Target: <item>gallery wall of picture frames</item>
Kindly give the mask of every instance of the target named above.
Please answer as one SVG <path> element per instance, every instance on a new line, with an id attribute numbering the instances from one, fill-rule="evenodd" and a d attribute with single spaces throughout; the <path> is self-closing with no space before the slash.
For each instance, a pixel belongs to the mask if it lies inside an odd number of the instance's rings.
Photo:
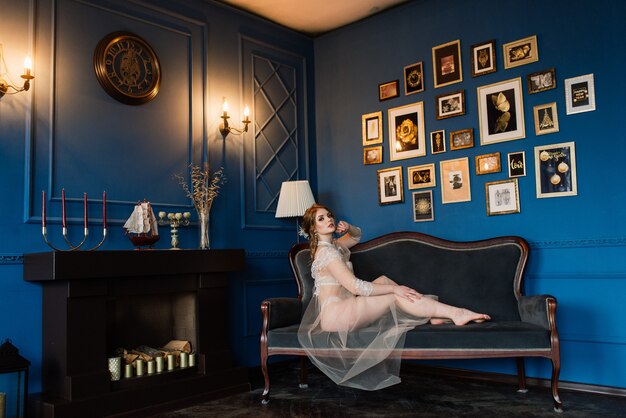
<path id="1" fill-rule="evenodd" d="M 413 192 L 411 198 L 411 209 L 414 222 L 434 221 L 433 189 L 440 188 L 442 205 L 472 201 L 471 177 L 496 174 L 509 176 L 503 179 L 486 181 L 484 185 L 486 216 L 521 213 L 519 178 L 527 175 L 526 151 L 522 150 L 502 154 L 496 149 L 471 158 L 461 153 L 476 146 L 489 146 L 527 138 L 524 110 L 524 94 L 532 95 L 557 88 L 556 68 L 552 67 L 513 78 L 503 76 L 500 81 L 476 87 L 477 113 L 476 125 L 446 132 L 442 124 L 426 134 L 424 112 L 431 104 L 421 100 L 401 106 L 391 106 L 362 115 L 363 165 L 384 164 L 385 124 L 387 128 L 386 143 L 389 162 L 428 156 L 455 152 L 450 158 L 442 158 L 435 162 L 401 165 L 377 170 L 378 202 L 380 206 L 404 202 L 404 177 L 408 190 L 427 189 Z M 575 141 L 534 146 L 530 160 L 534 166 L 536 197 L 540 199 L 577 195 Z M 431 86 L 435 89 L 463 82 L 461 40 L 454 40 L 432 47 L 431 52 L 433 81 Z M 593 73 L 563 80 L 566 116 L 596 110 L 596 105 Z M 424 71 L 425 61 L 417 61 L 402 68 L 402 79 L 382 82 L 378 86 L 378 98 L 381 103 L 401 96 L 400 83 L 404 84 L 404 96 L 415 95 L 426 90 Z M 505 70 L 540 61 L 537 35 L 502 43 L 501 51 Z M 443 123 L 448 119 L 464 115 L 472 104 L 465 89 L 458 88 L 453 91 L 436 95 L 434 104 L 435 125 Z M 475 78 L 498 72 L 496 39 L 471 45 L 469 50 L 471 61 L 471 77 Z M 534 106 L 532 110 L 534 133 L 538 137 L 559 132 L 559 117 L 556 101 Z M 386 112 L 387 124 L 383 120 Z"/>

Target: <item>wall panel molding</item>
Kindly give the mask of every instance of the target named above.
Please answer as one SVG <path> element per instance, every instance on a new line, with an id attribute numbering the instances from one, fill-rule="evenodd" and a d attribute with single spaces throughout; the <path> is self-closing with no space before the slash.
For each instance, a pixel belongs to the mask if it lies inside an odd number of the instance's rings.
<path id="1" fill-rule="evenodd" d="M 534 249 L 544 249 L 548 250 L 550 249 L 573 248 L 586 248 L 609 247 L 619 247 L 626 246 L 626 237 L 617 237 L 613 238 L 605 238 L 569 240 L 532 241 L 529 241 L 530 247 Z"/>

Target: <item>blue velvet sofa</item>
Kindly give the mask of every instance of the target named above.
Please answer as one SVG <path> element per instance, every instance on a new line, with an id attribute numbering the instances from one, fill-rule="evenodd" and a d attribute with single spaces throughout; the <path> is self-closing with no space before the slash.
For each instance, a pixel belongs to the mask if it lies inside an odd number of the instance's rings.
<path id="1" fill-rule="evenodd" d="M 555 319 L 557 302 L 554 297 L 547 295 L 523 295 L 523 279 L 530 248 L 523 238 L 510 236 L 471 242 L 454 242 L 415 232 L 398 232 L 381 236 L 353 247 L 351 259 L 356 276 L 364 280 L 373 280 L 383 274 L 424 294 L 437 294 L 441 302 L 491 314 L 492 320 L 481 324 L 472 323 L 465 326 L 456 326 L 452 324 L 419 326 L 408 333 L 402 355 L 403 359 L 515 358 L 517 363 L 519 390 L 526 391 L 524 357 L 544 357 L 552 361 L 551 389 L 555 410 L 562 411 L 562 403 L 558 394 L 558 381 L 560 369 L 559 338 Z M 290 249 L 289 258 L 298 287 L 298 296 L 293 298 L 274 298 L 263 301 L 261 305 L 263 320 L 260 344 L 261 365 L 265 380 L 262 403 L 269 402 L 270 383 L 267 362 L 270 355 L 306 355 L 299 345 L 297 334 L 300 318 L 312 295 L 313 280 L 310 273 L 310 252 L 307 244 L 299 244 Z M 300 386 L 306 385 L 306 368 L 301 367 Z"/>

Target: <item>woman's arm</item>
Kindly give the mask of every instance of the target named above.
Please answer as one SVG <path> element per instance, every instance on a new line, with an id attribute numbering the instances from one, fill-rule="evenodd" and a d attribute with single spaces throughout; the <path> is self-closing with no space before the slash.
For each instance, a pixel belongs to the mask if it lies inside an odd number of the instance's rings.
<path id="1" fill-rule="evenodd" d="M 350 224 L 344 221 L 339 221 L 336 228 L 336 234 L 345 234 L 336 240 L 339 244 L 347 248 L 350 248 L 359 243 L 362 235 L 361 229 Z"/>
<path id="2" fill-rule="evenodd" d="M 352 294 L 362 296 L 372 296 L 392 294 L 402 297 L 408 300 L 413 301 L 419 299 L 423 296 L 413 289 L 401 285 L 373 283 L 358 279 L 346 265 L 342 260 L 336 260 L 328 264 L 327 268 L 329 273 L 344 287 Z"/>

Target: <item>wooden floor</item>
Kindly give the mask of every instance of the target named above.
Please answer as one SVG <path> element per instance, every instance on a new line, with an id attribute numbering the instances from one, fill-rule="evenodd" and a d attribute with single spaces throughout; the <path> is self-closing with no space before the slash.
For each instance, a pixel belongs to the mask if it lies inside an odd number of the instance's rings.
<path id="1" fill-rule="evenodd" d="M 175 411 L 153 415 L 154 418 L 244 417 L 403 417 L 524 417 L 626 417 L 626 397 L 604 395 L 574 391 L 561 390 L 560 394 L 564 405 L 564 412 L 560 414 L 553 411 L 553 403 L 549 388 L 530 386 L 528 393 L 518 393 L 515 385 L 424 373 L 417 373 L 415 368 L 405 367 L 401 373 L 402 383 L 380 391 L 369 392 L 338 386 L 314 368 L 309 368 L 309 387 L 305 389 L 298 388 L 298 362 L 269 366 L 272 381 L 271 402 L 265 406 L 261 406 L 262 381 L 258 371 L 251 372 L 251 392 L 199 404 Z"/>

